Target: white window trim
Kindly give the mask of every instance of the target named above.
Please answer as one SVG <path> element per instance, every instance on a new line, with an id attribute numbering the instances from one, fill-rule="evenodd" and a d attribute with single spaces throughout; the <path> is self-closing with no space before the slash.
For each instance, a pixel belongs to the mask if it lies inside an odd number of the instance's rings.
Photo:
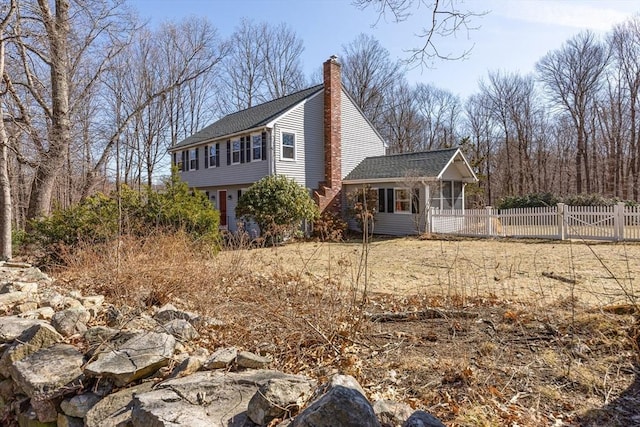
<path id="1" fill-rule="evenodd" d="M 280 129 L 280 158 L 282 161 L 295 162 L 297 159 L 297 147 L 298 143 L 297 132 L 291 131 L 284 129 Z M 284 157 L 283 152 L 284 154 L 284 133 L 288 134 L 292 134 L 294 137 L 293 154 L 293 158 Z"/>
<path id="2" fill-rule="evenodd" d="M 262 161 L 262 154 L 263 156 L 262 149 L 262 133 L 258 133 L 256 134 L 252 134 L 250 135 L 251 155 L 252 159 L 251 162 L 257 162 Z M 260 156 L 256 159 L 254 156 L 254 137 L 259 137 Z"/>
<path id="3" fill-rule="evenodd" d="M 412 213 L 412 206 L 411 193 L 411 189 L 407 187 L 395 187 L 393 188 L 394 192 L 394 214 L 409 215 L 413 214 Z M 408 211 L 400 211 L 396 208 L 399 200 L 405 201 L 409 202 Z M 407 192 L 408 192 L 408 199 L 399 199 L 397 196 L 397 191 L 399 190 L 403 190 Z"/>
<path id="4" fill-rule="evenodd" d="M 197 152 L 198 148 L 194 148 L 196 149 L 189 149 L 188 152 L 188 171 L 194 171 L 198 169 L 196 168 L 198 159 Z M 194 166 L 192 168 L 192 162 L 194 162 Z M 193 153 L 193 158 L 192 156 Z"/>
<path id="5" fill-rule="evenodd" d="M 207 163 L 208 168 L 215 168 L 216 166 L 216 161 L 215 161 L 217 156 L 215 156 L 216 150 L 216 143 L 212 143 L 214 144 L 209 145 L 207 149 L 208 152 L 204 154 L 206 154 L 205 160 Z M 213 151 L 214 155 L 212 157 L 211 154 Z M 212 158 L 214 159 L 213 163 L 211 163 Z"/>
<path id="6" fill-rule="evenodd" d="M 242 148 L 239 137 L 238 139 L 232 140 L 230 141 L 231 157 L 231 165 L 234 165 L 241 164 L 242 150 Z M 234 153 L 237 152 L 238 154 L 238 162 L 234 161 Z M 234 151 L 234 146 L 236 142 L 238 145 L 238 151 Z"/>

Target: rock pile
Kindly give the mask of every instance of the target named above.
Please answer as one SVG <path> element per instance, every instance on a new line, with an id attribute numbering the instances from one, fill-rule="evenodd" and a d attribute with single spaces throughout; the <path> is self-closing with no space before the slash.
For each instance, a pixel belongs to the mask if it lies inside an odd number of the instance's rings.
<path id="1" fill-rule="evenodd" d="M 0 263 L 0 425 L 28 427 L 63 426 L 87 426 L 92 427 L 141 426 L 293 426 L 405 426 L 410 427 L 443 426 L 441 422 L 426 412 L 413 410 L 405 404 L 389 401 L 368 402 L 364 391 L 353 377 L 337 375 L 319 387 L 313 379 L 268 369 L 271 359 L 230 348 L 219 349 L 211 354 L 205 349 L 191 345 L 191 341 L 199 337 L 197 328 L 213 327 L 220 323 L 167 305 L 153 314 L 129 311 L 106 304 L 103 296 L 83 296 L 77 291 L 64 295 L 53 290 L 51 278 L 25 263 Z"/>

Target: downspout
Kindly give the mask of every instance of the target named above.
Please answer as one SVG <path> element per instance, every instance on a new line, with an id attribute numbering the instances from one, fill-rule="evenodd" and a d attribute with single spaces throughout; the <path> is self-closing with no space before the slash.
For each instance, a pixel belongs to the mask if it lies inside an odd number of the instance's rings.
<path id="1" fill-rule="evenodd" d="M 269 164 L 269 175 L 275 176 L 277 172 L 276 167 L 276 154 L 275 145 L 277 129 L 277 124 L 274 123 L 271 134 L 270 143 L 270 147 L 269 151 L 271 155 L 271 158 Z"/>

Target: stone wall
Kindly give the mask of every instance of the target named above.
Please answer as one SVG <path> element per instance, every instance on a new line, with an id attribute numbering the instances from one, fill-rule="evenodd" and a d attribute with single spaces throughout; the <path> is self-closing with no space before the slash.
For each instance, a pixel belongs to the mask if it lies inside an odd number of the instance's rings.
<path id="1" fill-rule="evenodd" d="M 77 292 L 57 292 L 51 279 L 36 268 L 20 263 L 0 263 L 0 426 L 90 426 L 94 427 L 127 426 L 360 426 L 444 426 L 441 422 L 424 411 L 414 411 L 407 405 L 391 401 L 369 402 L 363 389 L 353 377 L 337 375 L 319 387 L 312 378 L 270 370 L 271 359 L 234 348 L 219 348 L 212 352 L 191 344 L 202 329 L 221 326 L 218 321 L 178 309 L 171 305 L 147 312 L 105 304 L 103 296 L 84 296 Z"/>

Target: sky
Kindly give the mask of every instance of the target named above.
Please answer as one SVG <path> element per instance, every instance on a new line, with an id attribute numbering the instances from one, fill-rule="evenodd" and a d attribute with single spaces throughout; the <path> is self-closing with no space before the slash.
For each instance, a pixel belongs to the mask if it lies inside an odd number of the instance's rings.
<path id="1" fill-rule="evenodd" d="M 435 41 L 440 52 L 454 56 L 471 49 L 466 59 L 453 61 L 437 60 L 428 68 L 418 67 L 408 70 L 407 77 L 410 82 L 430 84 L 449 91 L 464 98 L 478 91 L 478 82 L 491 71 L 517 72 L 525 75 L 534 71 L 535 63 L 549 51 L 560 48 L 565 41 L 582 31 L 589 29 L 604 37 L 614 26 L 640 12 L 640 1 L 634 0 L 466 0 L 458 8 L 486 14 L 472 19 L 470 25 L 476 29 Z M 350 0 L 129 0 L 129 4 L 152 26 L 166 20 L 179 19 L 193 15 L 208 17 L 223 38 L 230 36 L 244 17 L 259 22 L 288 23 L 303 41 L 305 48 L 302 58 L 305 73 L 309 76 L 318 71 L 324 61 L 334 54 L 340 55 L 343 46 L 349 44 L 361 33 L 371 34 L 389 51 L 393 59 L 406 59 L 410 55 L 405 51 L 420 43 L 415 36 L 430 18 L 429 9 L 423 5 L 413 9 L 413 14 L 405 22 L 397 23 L 380 19 L 373 8 L 361 10 L 352 5 Z"/>

